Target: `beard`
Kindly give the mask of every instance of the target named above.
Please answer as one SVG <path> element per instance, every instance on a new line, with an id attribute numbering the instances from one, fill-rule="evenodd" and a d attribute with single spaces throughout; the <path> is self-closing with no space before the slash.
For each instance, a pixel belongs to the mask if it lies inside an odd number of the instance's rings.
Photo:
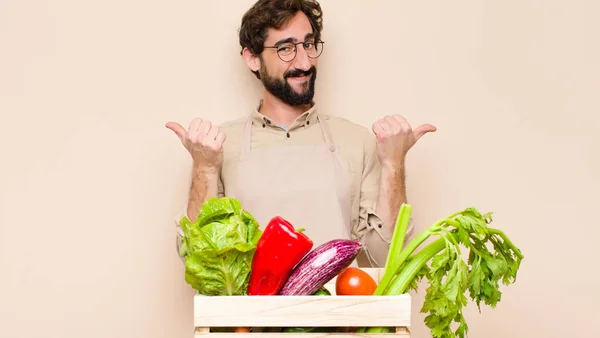
<path id="1" fill-rule="evenodd" d="M 289 71 L 284 74 L 283 79 L 276 78 L 269 75 L 263 63 L 260 70 L 260 78 L 266 90 L 283 102 L 291 106 L 298 106 L 312 104 L 315 91 L 315 82 L 317 74 L 316 68 L 313 66 L 307 71 L 295 69 Z M 299 93 L 294 90 L 286 80 L 291 77 L 308 76 L 311 75 L 308 81 L 302 84 L 303 93 Z"/>

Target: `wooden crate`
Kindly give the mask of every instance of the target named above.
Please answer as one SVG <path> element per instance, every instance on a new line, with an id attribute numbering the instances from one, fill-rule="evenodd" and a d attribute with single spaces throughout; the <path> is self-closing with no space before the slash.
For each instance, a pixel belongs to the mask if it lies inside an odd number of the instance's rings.
<path id="1" fill-rule="evenodd" d="M 335 296 L 335 278 L 326 285 L 332 296 L 230 296 L 210 297 L 199 295 L 194 296 L 194 315 L 195 337 L 210 336 L 220 337 L 246 335 L 257 335 L 282 338 L 313 338 L 325 336 L 348 337 L 373 337 L 392 336 L 396 338 L 410 338 L 411 298 L 409 294 L 398 296 Z M 231 328 L 234 327 L 336 327 L 341 328 L 364 327 L 396 327 L 395 333 L 385 334 L 358 334 L 350 332 L 322 333 L 277 333 L 255 332 L 247 333 L 211 332 L 211 328 Z M 383 269 L 362 268 L 378 282 L 382 277 Z"/>

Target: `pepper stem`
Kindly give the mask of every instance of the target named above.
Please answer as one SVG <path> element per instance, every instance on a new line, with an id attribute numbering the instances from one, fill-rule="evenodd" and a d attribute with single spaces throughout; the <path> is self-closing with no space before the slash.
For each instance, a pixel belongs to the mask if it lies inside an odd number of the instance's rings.
<path id="1" fill-rule="evenodd" d="M 295 230 L 297 232 L 302 232 L 306 230 L 305 228 L 300 228 Z"/>

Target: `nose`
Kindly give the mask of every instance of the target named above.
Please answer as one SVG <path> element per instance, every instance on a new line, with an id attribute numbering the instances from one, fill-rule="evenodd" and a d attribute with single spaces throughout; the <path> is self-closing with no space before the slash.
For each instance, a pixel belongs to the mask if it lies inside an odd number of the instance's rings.
<path id="1" fill-rule="evenodd" d="M 294 68 L 305 71 L 307 71 L 312 67 L 311 60 L 308 56 L 306 51 L 303 46 L 304 45 L 298 45 L 297 48 L 297 54 L 295 59 L 294 60 Z"/>

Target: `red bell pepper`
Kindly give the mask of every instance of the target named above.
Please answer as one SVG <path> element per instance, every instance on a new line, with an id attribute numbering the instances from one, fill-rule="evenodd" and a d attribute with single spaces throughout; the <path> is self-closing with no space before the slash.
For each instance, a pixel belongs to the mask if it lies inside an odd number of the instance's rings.
<path id="1" fill-rule="evenodd" d="M 249 295 L 276 295 L 283 286 L 290 274 L 292 270 L 300 261 L 313 247 L 313 242 L 309 237 L 302 233 L 303 229 L 295 230 L 293 226 L 286 220 L 279 216 L 271 219 L 265 228 L 258 243 L 252 263 L 248 292 Z"/>

